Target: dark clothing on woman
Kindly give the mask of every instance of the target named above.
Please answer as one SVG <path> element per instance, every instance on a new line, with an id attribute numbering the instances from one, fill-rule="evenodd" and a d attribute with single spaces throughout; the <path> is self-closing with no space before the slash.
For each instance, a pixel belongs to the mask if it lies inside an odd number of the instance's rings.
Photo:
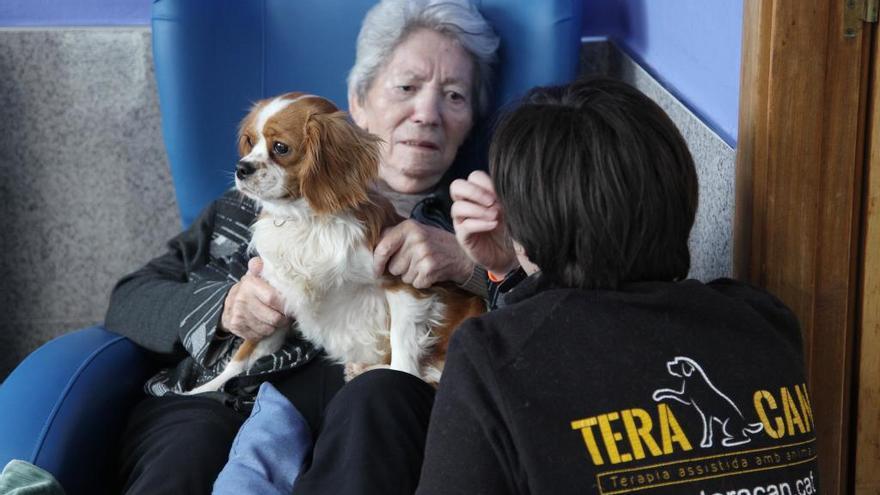
<path id="1" fill-rule="evenodd" d="M 210 493 L 216 477 L 227 461 L 231 444 L 241 426 L 247 418 L 247 414 L 212 398 L 169 395 L 161 397 L 148 397 L 137 405 L 130 417 L 122 440 L 119 493 L 136 494 L 191 494 Z M 300 412 L 314 433 L 320 430 L 327 405 L 343 385 L 342 367 L 319 357 L 291 372 L 282 373 L 269 380 Z"/>
<path id="2" fill-rule="evenodd" d="M 803 371 L 801 334 L 795 317 L 781 302 L 764 292 L 734 281 L 629 284 L 617 291 L 540 288 L 535 278 L 529 278 L 506 296 L 507 307 L 465 322 L 453 337 L 432 415 L 418 494 L 586 493 L 705 494 L 764 488 L 764 493 L 782 492 L 786 484 L 793 494 L 817 484 L 816 448 L 813 419 Z"/>
<path id="3" fill-rule="evenodd" d="M 104 325 L 177 365 L 159 372 L 144 385 L 150 396 L 135 407 L 123 439 L 120 484 L 129 493 L 210 493 L 211 486 L 226 460 L 236 432 L 248 415 L 261 382 L 270 381 L 304 415 L 313 433 L 319 431 L 327 404 L 343 384 L 341 367 L 322 359 L 322 351 L 293 332 L 278 352 L 259 359 L 249 371 L 228 381 L 223 390 L 189 398 L 176 395 L 216 377 L 225 367 L 241 338 L 217 333 L 227 291 L 248 271 L 250 228 L 258 213 L 252 201 L 231 190 L 210 205 L 189 228 L 168 243 L 168 252 L 121 280 L 114 289 Z M 425 224 L 451 231 L 451 201 L 445 186 L 416 205 L 410 218 Z M 485 283 L 478 276 L 471 279 L 485 290 Z M 338 409 L 356 414 L 343 403 Z"/>
<path id="4" fill-rule="evenodd" d="M 312 430 L 318 432 L 314 452 L 304 464 L 293 490 L 299 495 L 334 494 L 413 494 L 417 483 L 435 389 L 413 375 L 390 370 L 374 370 L 361 375 L 342 388 L 342 375 L 317 359 L 283 379 L 271 382 L 302 412 Z M 227 461 L 230 446 L 246 416 L 214 400 L 197 397 L 149 397 L 138 406 L 131 418 L 123 447 L 120 492 L 132 494 L 189 494 L 210 493 L 218 473 Z"/>
<path id="5" fill-rule="evenodd" d="M 217 331 L 226 295 L 248 270 L 250 229 L 257 213 L 254 202 L 233 190 L 229 190 L 205 209 L 191 226 L 169 242 L 167 253 L 154 259 L 141 269 L 126 276 L 114 288 L 104 326 L 129 338 L 146 349 L 179 359 L 177 366 L 160 371 L 146 383 L 145 388 L 150 395 L 158 396 L 189 390 L 219 375 L 232 357 L 238 339 L 230 334 L 218 335 Z M 211 394 L 215 398 L 246 412 L 260 383 L 266 380 L 266 375 L 301 366 L 315 357 L 319 351 L 314 345 L 292 334 L 277 353 L 262 358 L 244 375 L 232 378 L 224 387 L 225 393 Z"/>
<path id="6" fill-rule="evenodd" d="M 189 390 L 216 377 L 231 359 L 239 339 L 228 334 L 218 335 L 217 329 L 222 313 L 224 300 L 229 290 L 247 271 L 251 225 L 258 214 L 254 202 L 233 190 L 229 190 L 205 209 L 191 226 L 168 243 L 168 252 L 120 280 L 114 288 L 105 321 L 106 327 L 129 338 L 146 349 L 179 361 L 175 367 L 163 370 L 148 381 L 145 387 L 150 395 L 159 396 Z M 245 373 L 228 381 L 223 392 L 211 393 L 212 397 L 244 411 L 249 410 L 259 385 L 271 375 L 301 366 L 319 354 L 320 350 L 293 332 L 280 350 L 259 360 Z M 436 193 L 425 198 L 415 206 L 411 215 L 412 220 L 452 232 L 451 201 L 446 187 L 439 187 Z M 469 290 L 485 289 L 485 278 L 473 277 Z"/>

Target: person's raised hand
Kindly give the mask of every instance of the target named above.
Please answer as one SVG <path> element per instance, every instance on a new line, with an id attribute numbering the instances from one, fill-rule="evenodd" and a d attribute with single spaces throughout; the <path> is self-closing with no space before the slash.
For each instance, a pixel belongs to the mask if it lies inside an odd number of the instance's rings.
<path id="1" fill-rule="evenodd" d="M 420 289 L 425 289 L 438 282 L 451 281 L 461 284 L 467 281 L 473 270 L 473 263 L 459 245 L 453 234 L 441 229 L 421 224 L 413 220 L 405 220 L 398 225 L 385 229 L 379 242 L 374 250 L 374 272 L 379 276 L 387 270 L 390 274 L 401 277 L 404 282 Z"/>
<path id="2" fill-rule="evenodd" d="M 452 212 L 453 224 L 457 240 L 471 259 L 497 275 L 503 275 L 517 266 L 517 260 L 513 245 L 504 225 L 502 210 L 489 175 L 481 171 L 475 171 L 470 174 L 467 180 L 457 179 L 450 185 L 450 193 L 453 200 Z"/>
<path id="3" fill-rule="evenodd" d="M 279 292 L 259 276 L 263 266 L 262 260 L 258 256 L 249 260 L 247 273 L 231 288 L 226 297 L 223 312 L 221 318 L 221 329 L 247 340 L 259 341 L 280 329 L 288 328 L 292 320 L 283 313 L 283 302 Z"/>

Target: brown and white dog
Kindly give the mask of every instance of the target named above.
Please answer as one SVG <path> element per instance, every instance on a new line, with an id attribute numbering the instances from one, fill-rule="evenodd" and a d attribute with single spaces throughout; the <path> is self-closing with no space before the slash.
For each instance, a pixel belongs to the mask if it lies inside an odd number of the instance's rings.
<path id="1" fill-rule="evenodd" d="M 483 299 L 444 283 L 423 291 L 416 289 L 389 275 L 376 276 L 373 271 L 373 252 L 383 229 L 401 221 L 389 201 L 370 190 L 378 173 L 379 139 L 357 127 L 326 98 L 300 93 L 291 93 L 257 103 L 241 124 L 238 145 L 241 158 L 236 169 L 236 189 L 257 201 L 262 210 L 252 229 L 251 248 L 263 259 L 262 277 L 282 294 L 285 314 L 294 318 L 303 337 L 324 348 L 330 358 L 347 365 L 349 372 L 379 365 L 414 374 L 434 384 L 439 380 L 451 332 L 466 318 L 486 311 Z M 218 390 L 227 380 L 247 370 L 258 358 L 279 350 L 288 332 L 278 331 L 259 342 L 245 341 L 220 375 L 189 394 Z"/>

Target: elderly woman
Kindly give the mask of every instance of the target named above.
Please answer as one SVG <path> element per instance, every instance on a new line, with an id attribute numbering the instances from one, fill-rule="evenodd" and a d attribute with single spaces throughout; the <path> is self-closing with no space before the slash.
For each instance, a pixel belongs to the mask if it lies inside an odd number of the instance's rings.
<path id="1" fill-rule="evenodd" d="M 105 325 L 177 365 L 160 372 L 145 384 L 149 395 L 133 411 L 121 446 L 120 493 L 208 493 L 227 458 L 231 442 L 250 410 L 259 384 L 269 381 L 300 410 L 313 435 L 318 437 L 327 404 L 343 386 L 342 368 L 324 361 L 320 349 L 293 337 L 270 359 L 261 360 L 245 374 L 228 381 L 222 392 L 187 397 L 178 394 L 212 378 L 221 370 L 241 338 L 258 340 L 293 323 L 281 313 L 279 295 L 260 278 L 261 261 L 247 256 L 248 227 L 257 215 L 252 204 L 231 190 L 210 205 L 189 229 L 168 242 L 169 251 L 121 280 L 114 289 Z M 498 37 L 469 0 L 383 0 L 368 13 L 358 39 L 357 59 L 349 77 L 349 105 L 354 122 L 383 139 L 378 187 L 408 220 L 384 232 L 375 252 L 375 270 L 390 272 L 419 288 L 441 281 L 454 281 L 475 292 L 485 292 L 485 273 L 468 259 L 451 232 L 448 172 L 477 117 L 486 107 Z M 340 397 L 338 411 L 356 410 L 359 418 L 376 418 L 385 411 L 369 412 L 372 405 L 358 400 L 379 390 L 413 385 L 377 372 L 378 379 L 356 380 L 358 393 Z M 352 468 L 351 482 L 368 487 L 388 472 L 362 466 Z M 316 461 L 311 478 L 319 490 L 322 468 Z M 424 428 L 401 421 L 399 428 Z"/>

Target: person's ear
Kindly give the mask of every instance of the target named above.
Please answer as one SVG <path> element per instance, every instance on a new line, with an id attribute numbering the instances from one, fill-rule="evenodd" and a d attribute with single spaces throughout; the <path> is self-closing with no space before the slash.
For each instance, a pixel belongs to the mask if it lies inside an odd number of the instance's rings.
<path id="1" fill-rule="evenodd" d="M 528 276 L 536 272 L 540 271 L 540 267 L 530 260 L 523 246 L 517 241 L 512 242 L 516 259 Z"/>
<path id="2" fill-rule="evenodd" d="M 365 110 L 358 97 L 355 92 L 351 91 L 348 94 L 348 98 L 349 112 L 353 121 L 363 130 L 369 131 L 366 120 Z"/>

